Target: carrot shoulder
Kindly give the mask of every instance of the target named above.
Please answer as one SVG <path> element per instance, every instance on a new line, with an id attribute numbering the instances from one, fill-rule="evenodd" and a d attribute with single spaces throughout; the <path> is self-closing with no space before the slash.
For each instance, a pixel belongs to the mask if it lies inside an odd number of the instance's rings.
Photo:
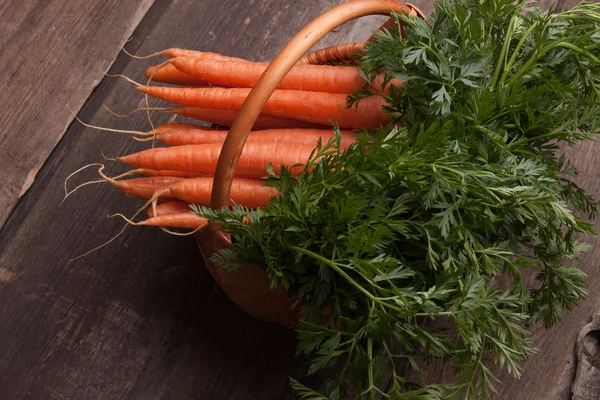
<path id="1" fill-rule="evenodd" d="M 391 115 L 385 112 L 382 107 L 386 104 L 382 96 L 372 96 L 362 99 L 357 105 L 350 108 L 347 107 L 347 98 L 345 94 L 284 90 L 279 90 L 274 91 L 262 110 L 264 114 L 280 117 L 327 125 L 333 121 L 343 128 L 353 128 L 374 129 L 391 122 Z M 142 86 L 137 89 L 152 96 L 169 102 L 206 109 L 230 109 L 239 110 L 249 93 L 251 89 L 247 88 L 180 88 L 149 86 Z"/>

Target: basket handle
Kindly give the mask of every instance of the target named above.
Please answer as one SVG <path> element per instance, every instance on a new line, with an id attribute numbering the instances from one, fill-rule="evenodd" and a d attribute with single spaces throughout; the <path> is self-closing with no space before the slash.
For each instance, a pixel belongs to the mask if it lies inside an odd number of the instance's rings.
<path id="1" fill-rule="evenodd" d="M 358 53 L 362 53 L 367 42 L 375 40 L 375 31 L 365 42 L 347 43 L 323 48 L 304 55 L 299 60 L 297 64 L 311 64 L 316 65 L 346 63 L 357 63 L 354 54 Z M 412 9 L 408 15 L 417 17 L 426 20 L 425 14 L 414 5 L 406 3 L 405 5 Z M 389 18 L 384 24 L 379 27 L 377 31 L 388 29 L 396 24 L 396 18 Z M 403 36 L 403 31 L 401 25 L 401 36 Z"/>
<path id="2" fill-rule="evenodd" d="M 414 12 L 414 6 L 393 0 L 352 0 L 329 10 L 312 21 L 293 37 L 268 66 L 245 100 L 230 128 L 225 140 L 218 160 L 213 183 L 213 189 L 211 199 L 211 206 L 214 210 L 229 206 L 229 196 L 234 173 L 249 133 L 265 104 L 283 78 L 299 59 L 316 43 L 329 32 L 347 22 L 360 17 L 370 15 L 389 15 L 392 11 L 398 13 L 409 13 Z M 218 224 L 211 223 L 213 229 L 208 230 L 218 230 Z"/>

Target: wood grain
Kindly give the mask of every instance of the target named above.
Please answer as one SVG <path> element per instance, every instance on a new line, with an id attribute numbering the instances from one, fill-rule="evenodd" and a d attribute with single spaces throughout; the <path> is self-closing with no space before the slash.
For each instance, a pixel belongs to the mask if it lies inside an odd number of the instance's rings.
<path id="1" fill-rule="evenodd" d="M 0 64 L 9 72 L 0 78 L 1 93 L 17 93 L 0 99 L 2 176 L 9 178 L 0 190 L 0 227 L 21 192 L 28 175 L 33 183 L 9 216 L 0 236 L 0 399 L 294 399 L 288 384 L 288 376 L 302 377 L 306 367 L 303 359 L 294 357 L 294 332 L 248 317 L 215 288 L 213 280 L 202 265 L 193 238 L 171 237 L 155 229 L 129 228 L 113 243 L 77 261 L 68 260 L 108 240 L 122 228 L 122 221 L 105 216 L 120 211 L 131 217 L 141 202 L 122 195 L 106 184 L 82 188 L 61 205 L 64 179 L 76 169 L 91 162 L 107 162 L 101 157 L 127 153 L 143 147 L 125 136 L 86 129 L 76 122 L 70 125 L 62 140 L 58 141 L 72 117 L 61 106 L 79 107 L 87 99 L 78 116 L 86 122 L 123 129 L 148 129 L 150 125 L 141 112 L 122 120 L 103 110 L 103 104 L 123 113 L 145 105 L 143 98 L 124 80 L 105 77 L 88 98 L 102 76 L 96 72 L 103 62 L 114 63 L 109 72 L 142 80 L 145 68 L 159 59 L 133 60 L 122 53 L 114 60 L 118 47 L 138 25 L 126 47 L 132 53 L 145 55 L 167 47 L 188 47 L 257 60 L 269 60 L 305 23 L 342 0 L 284 2 L 273 0 L 156 1 L 139 24 L 131 22 L 132 14 L 139 20 L 151 0 L 130 2 L 83 3 L 72 0 L 28 2 L 0 1 Z M 535 329 L 535 340 L 540 352 L 523 365 L 523 376 L 519 381 L 503 374 L 496 400 L 569 399 L 572 379 L 575 336 L 600 306 L 600 277 L 596 275 L 598 248 L 577 262 L 590 274 L 590 299 L 551 330 Z M 598 144 L 588 143 L 570 151 L 581 170 L 579 181 L 591 194 L 600 199 Z M 344 26 L 327 36 L 314 48 L 365 39 L 385 18 L 369 17 Z M 77 175 L 71 186 L 97 177 L 92 169 Z M 430 369 L 432 379 L 446 375 L 449 367 L 439 364 Z M 413 2 L 427 13 L 431 11 L 432 1 Z M 303 382 L 319 385 L 319 377 L 310 377 Z M 556 5 L 569 8 L 576 2 L 567 0 Z M 153 114 L 155 124 L 169 118 Z M 124 170 L 110 163 L 111 174 Z"/>
<path id="2" fill-rule="evenodd" d="M 288 382 L 289 375 L 302 376 L 303 361 L 294 357 L 295 336 L 292 331 L 253 319 L 241 311 L 217 290 L 212 279 L 203 266 L 193 238 L 171 237 L 156 229 L 130 228 L 113 243 L 77 261 L 68 261 L 109 239 L 121 229 L 123 221 L 105 216 L 119 211 L 131 216 L 142 202 L 121 194 L 108 185 L 86 186 L 61 204 L 64 180 L 70 173 L 90 162 L 106 162 L 101 155 L 113 156 L 130 152 L 143 146 L 123 135 L 96 131 L 73 122 L 9 218 L 0 236 L 0 399 L 272 399 L 293 398 Z M 192 2 L 177 0 L 157 2 L 149 11 L 126 47 L 130 52 L 142 55 L 169 47 L 188 47 L 259 60 L 269 60 L 309 20 L 341 1 L 307 0 L 300 2 L 216 0 Z M 93 124 L 124 129 L 146 129 L 150 127 L 142 112 L 125 119 L 115 117 L 102 108 L 103 104 L 123 113 L 144 105 L 143 97 L 129 83 L 117 78 L 105 78 L 83 107 L 78 117 Z M 159 59 L 135 60 L 121 53 L 109 72 L 142 81 L 145 68 Z M 320 45 L 334 44 L 346 38 L 345 31 L 362 40 L 380 24 L 361 21 L 359 25 L 349 24 L 326 38 Z M 92 168 L 77 175 L 69 186 L 97 178 Z M 49 84 L 48 93 L 60 92 L 60 80 Z M 110 174 L 123 170 L 109 162 Z M 153 115 L 155 124 L 167 118 Z M 87 61 L 90 70 L 97 68 L 93 61 Z M 30 127 L 21 116 L 18 123 Z"/>
<path id="3" fill-rule="evenodd" d="M 126 41 L 152 4 L 154 0 L 117 1 L 40 0 L 36 1 L 8 0 L 0 3 L 0 48 L 2 52 L 0 68 L 3 72 L 0 76 L 0 123 L 2 130 L 0 137 L 0 174 L 4 183 L 0 186 L 0 229 L 18 199 L 28 190 L 42 165 L 58 142 L 73 119 L 73 115 L 68 107 L 77 112 L 103 77 L 103 71 L 107 70 Z"/>

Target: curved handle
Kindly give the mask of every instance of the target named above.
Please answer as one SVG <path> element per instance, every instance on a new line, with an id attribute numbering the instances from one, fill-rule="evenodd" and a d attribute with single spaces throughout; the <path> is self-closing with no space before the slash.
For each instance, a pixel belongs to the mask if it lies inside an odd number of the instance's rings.
<path id="1" fill-rule="evenodd" d="M 331 9 L 315 19 L 294 36 L 268 66 L 246 99 L 232 124 L 224 142 L 215 172 L 211 202 L 211 207 L 217 209 L 229 206 L 229 195 L 234 173 L 247 138 L 252 127 L 268 99 L 284 77 L 297 61 L 317 42 L 330 31 L 347 22 L 360 17 L 370 15 L 389 15 L 392 11 L 398 13 L 409 13 L 415 9 L 412 5 L 400 3 L 395 0 L 352 0 Z M 218 229 L 217 225 L 212 227 Z"/>
<path id="2" fill-rule="evenodd" d="M 311 64 L 315 65 L 345 63 L 357 63 L 353 54 L 362 52 L 366 43 L 367 42 L 375 40 L 375 32 L 365 42 L 351 43 L 336 45 L 316 50 L 301 57 L 297 63 L 298 64 Z M 427 18 L 424 13 L 414 5 L 406 3 L 405 5 L 411 9 L 409 15 L 425 19 Z M 389 18 L 385 23 L 378 28 L 378 31 L 390 28 L 396 24 L 396 18 Z M 403 35 L 402 30 L 400 35 Z"/>

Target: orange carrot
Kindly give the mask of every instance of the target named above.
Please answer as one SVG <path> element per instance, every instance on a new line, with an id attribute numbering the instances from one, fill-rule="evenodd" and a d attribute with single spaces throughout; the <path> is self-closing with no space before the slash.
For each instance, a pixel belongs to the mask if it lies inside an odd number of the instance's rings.
<path id="1" fill-rule="evenodd" d="M 164 170 L 157 170 L 140 168 L 130 171 L 133 174 L 137 174 L 146 176 L 151 177 L 161 177 L 159 176 L 168 177 L 192 177 L 201 176 L 201 174 L 186 171 Z"/>
<path id="2" fill-rule="evenodd" d="M 176 146 L 193 144 L 222 143 L 226 138 L 228 131 L 222 130 L 218 130 L 187 124 L 172 123 L 159 126 L 153 131 L 154 138 L 169 146 Z M 247 140 L 249 142 L 270 142 L 293 143 L 311 145 L 316 145 L 320 138 L 324 143 L 334 137 L 333 130 L 321 129 L 271 129 L 267 130 L 260 130 L 251 132 Z M 355 137 L 351 130 L 341 130 L 342 138 L 341 147 L 346 148 L 355 141 Z"/>
<path id="3" fill-rule="evenodd" d="M 321 92 L 350 94 L 359 90 L 367 84 L 355 67 L 312 65 L 296 65 L 288 72 L 277 88 L 287 90 L 299 90 Z M 227 87 L 250 88 L 254 86 L 268 65 L 268 63 L 240 62 L 209 60 L 187 57 L 175 57 L 170 62 L 180 71 L 199 80 L 209 82 L 215 86 Z M 379 74 L 372 85 L 380 90 L 385 75 Z M 189 86 L 199 86 L 190 81 Z M 399 80 L 394 83 L 399 84 Z"/>
<path id="4" fill-rule="evenodd" d="M 152 207 L 149 207 L 147 211 L 148 217 L 162 216 L 166 215 L 182 213 L 187 212 L 191 212 L 190 203 L 182 201 L 169 201 L 164 203 L 156 205 L 156 216 Z"/>
<path id="5" fill-rule="evenodd" d="M 245 59 L 222 55 L 217 53 L 211 52 L 205 52 L 193 50 L 178 48 L 169 48 L 156 53 L 153 55 L 166 55 L 171 58 L 180 57 L 190 57 L 204 59 L 210 59 L 226 61 L 247 61 Z"/>
<path id="6" fill-rule="evenodd" d="M 230 194 L 231 202 L 237 204 L 251 208 L 255 208 L 262 207 L 268 203 L 272 197 L 277 194 L 276 190 L 272 187 L 264 186 L 264 180 L 260 179 L 235 178 L 232 183 Z M 177 182 L 168 187 L 169 195 L 185 202 L 190 203 L 204 205 L 209 205 L 211 198 L 213 181 L 214 177 L 199 177 L 201 178 L 184 179 Z"/>
<path id="7" fill-rule="evenodd" d="M 381 96 L 373 96 L 362 99 L 356 107 L 347 108 L 346 94 L 313 92 L 288 90 L 275 90 L 263 108 L 262 113 L 279 117 L 288 118 L 326 125 L 334 121 L 342 128 L 353 128 L 374 129 L 391 122 L 391 115 L 381 108 L 386 103 Z M 136 89 L 142 92 L 163 100 L 178 104 L 199 107 L 206 109 L 232 109 L 239 110 L 251 89 L 247 88 L 181 88 L 150 86 L 141 86 Z"/>
<path id="8" fill-rule="evenodd" d="M 213 175 L 222 146 L 221 142 L 198 145 L 187 145 L 165 148 L 154 148 L 117 158 L 118 160 L 135 167 L 162 170 L 174 170 L 187 171 Z M 246 143 L 239 160 L 236 172 L 236 176 L 261 178 L 268 175 L 267 164 L 272 161 L 274 172 L 279 173 L 281 164 L 291 167 L 296 164 L 306 163 L 315 146 L 311 145 L 304 145 L 284 143 Z M 296 166 L 292 171 L 298 173 L 303 167 Z"/>
<path id="9" fill-rule="evenodd" d="M 167 188 L 183 178 L 177 177 L 161 176 L 138 178 L 123 180 L 117 180 L 107 177 L 100 172 L 100 175 L 122 192 L 128 195 L 148 200 L 152 198 L 156 191 Z M 167 199 L 174 198 L 168 195 L 161 196 L 161 199 Z"/>
<path id="10" fill-rule="evenodd" d="M 153 140 L 155 139 L 160 141 L 165 144 L 170 145 L 194 144 L 207 143 L 213 143 L 222 142 L 223 134 L 227 134 L 227 130 L 219 130 L 214 127 L 206 127 L 188 123 L 173 122 L 160 125 L 146 135 L 149 137 L 141 140 L 144 141 Z M 201 143 L 195 143 L 193 136 L 206 138 Z M 188 143 L 185 141 L 191 141 Z"/>
<path id="11" fill-rule="evenodd" d="M 145 72 L 145 76 L 153 81 L 183 86 L 202 87 L 210 86 L 209 82 L 180 71 L 173 64 L 166 64 L 161 66 L 157 65 L 149 67 Z"/>
<path id="12" fill-rule="evenodd" d="M 230 126 L 237 115 L 238 110 L 225 110 L 207 109 L 198 107 L 182 106 L 170 110 L 172 113 L 191 118 L 223 126 Z M 252 129 L 259 129 L 298 128 L 322 128 L 326 125 L 305 122 L 292 119 L 283 118 L 262 114 L 257 119 Z M 326 126 L 330 126 L 329 122 Z"/>
<path id="13" fill-rule="evenodd" d="M 333 46 L 317 50 L 302 57 L 298 62 L 299 65 L 306 64 L 311 64 L 315 65 L 326 64 L 349 63 L 358 63 L 358 59 L 355 55 L 359 55 L 364 53 L 364 42 L 357 43 L 350 43 Z"/>
<path id="14" fill-rule="evenodd" d="M 207 225 L 208 221 L 204 218 L 200 217 L 194 213 L 188 212 L 190 213 L 181 213 L 160 215 L 146 219 L 146 220 L 135 223 L 135 225 L 168 227 L 192 229 L 197 230 Z"/>

